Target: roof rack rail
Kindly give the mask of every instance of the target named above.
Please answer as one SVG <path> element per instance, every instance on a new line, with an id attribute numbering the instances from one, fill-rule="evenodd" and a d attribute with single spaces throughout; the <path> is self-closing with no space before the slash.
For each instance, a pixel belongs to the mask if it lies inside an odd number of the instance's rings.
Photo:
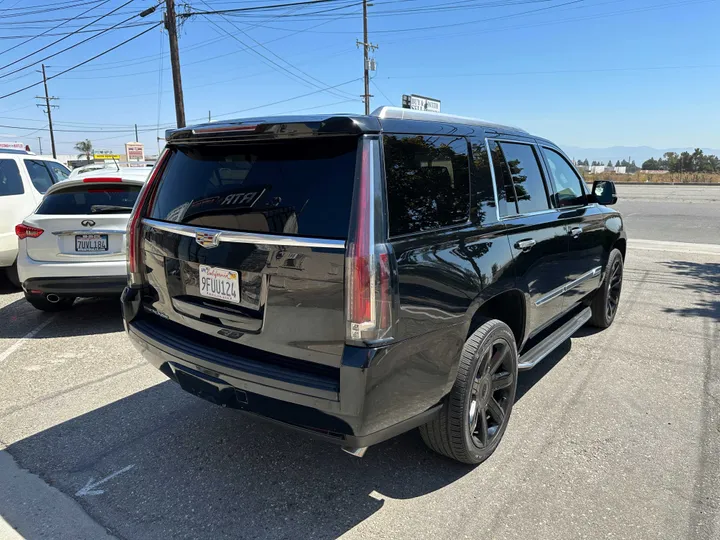
<path id="1" fill-rule="evenodd" d="M 371 115 L 382 119 L 416 120 L 425 121 L 448 122 L 487 127 L 497 129 L 508 129 L 528 134 L 526 130 L 516 127 L 497 124 L 478 119 L 448 114 L 423 111 L 387 106 L 382 106 L 371 113 Z"/>

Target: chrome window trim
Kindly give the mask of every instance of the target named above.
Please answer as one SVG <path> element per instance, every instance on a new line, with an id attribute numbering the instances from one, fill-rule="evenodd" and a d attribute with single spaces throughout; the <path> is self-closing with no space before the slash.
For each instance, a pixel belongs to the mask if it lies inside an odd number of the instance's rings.
<path id="1" fill-rule="evenodd" d="M 514 219 L 534 216 L 539 215 L 554 213 L 562 213 L 556 208 L 549 208 L 551 209 L 537 211 L 521 214 L 516 214 L 507 216 L 501 219 L 501 221 L 506 221 Z"/>
<path id="2" fill-rule="evenodd" d="M 535 305 L 539 307 L 555 299 L 584 282 L 601 274 L 602 267 L 598 266 L 587 272 L 574 280 L 559 287 L 553 290 L 549 293 L 536 301 Z"/>
<path id="3" fill-rule="evenodd" d="M 198 232 L 213 235 L 217 234 L 219 242 L 296 247 L 302 247 L 345 250 L 346 240 L 320 239 L 305 237 L 297 237 L 278 235 L 224 230 L 184 225 L 144 218 L 141 223 L 158 230 L 195 238 Z"/>

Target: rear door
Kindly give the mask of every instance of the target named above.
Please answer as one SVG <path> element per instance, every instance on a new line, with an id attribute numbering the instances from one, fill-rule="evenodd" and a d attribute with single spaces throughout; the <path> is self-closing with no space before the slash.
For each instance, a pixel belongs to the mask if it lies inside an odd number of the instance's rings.
<path id="1" fill-rule="evenodd" d="M 34 197 L 25 187 L 18 164 L 15 158 L 0 158 L 0 267 L 10 265 L 14 262 L 17 252 L 17 238 L 14 231 L 15 226 L 21 222 L 25 216 L 32 212 L 36 204 Z"/>
<path id="2" fill-rule="evenodd" d="M 559 213 L 550 205 L 550 194 L 543 175 L 538 147 L 532 142 L 519 139 L 500 139 L 489 141 L 494 169 L 499 185 L 504 187 L 504 194 L 499 194 L 501 217 L 505 225 L 513 254 L 517 277 L 526 295 L 527 326 L 530 333 L 538 331 L 561 315 L 563 306 L 563 290 L 567 280 L 566 264 L 569 245 L 564 222 Z"/>
<path id="3" fill-rule="evenodd" d="M 41 228 L 46 232 L 37 238 L 27 238 L 28 257 L 37 261 L 86 262 L 95 260 L 102 261 L 125 260 L 125 233 L 129 216 L 142 186 L 142 182 L 107 182 L 96 178 L 89 181 L 70 181 L 51 190 L 45 197 L 35 213 L 24 221 L 28 224 Z"/>
<path id="4" fill-rule="evenodd" d="M 559 218 L 565 225 L 569 240 L 569 249 L 566 267 L 568 276 L 568 289 L 564 294 L 564 311 L 569 309 L 598 287 L 600 283 L 605 234 L 605 216 L 597 205 L 589 205 L 584 182 L 570 162 L 559 150 L 544 144 L 541 148 L 553 192 L 554 205 L 560 212 Z"/>
<path id="5" fill-rule="evenodd" d="M 163 324 L 175 323 L 177 329 L 190 328 L 197 332 L 193 335 L 211 345 L 222 346 L 219 342 L 232 341 L 284 357 L 317 361 L 335 367 L 339 366 L 345 339 L 343 272 L 359 140 L 357 136 L 328 136 L 258 142 L 188 144 L 172 147 L 143 226 L 143 257 L 146 279 L 153 294 L 145 298 L 149 313 L 161 316 Z"/>

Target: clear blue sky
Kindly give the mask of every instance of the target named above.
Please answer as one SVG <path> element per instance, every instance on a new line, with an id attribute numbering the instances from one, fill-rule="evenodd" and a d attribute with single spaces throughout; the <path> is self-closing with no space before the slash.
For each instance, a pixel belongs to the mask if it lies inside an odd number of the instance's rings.
<path id="1" fill-rule="evenodd" d="M 441 98 L 443 111 L 517 125 L 563 144 L 585 147 L 649 145 L 657 148 L 695 146 L 720 148 L 720 2 L 716 0 L 375 0 L 370 10 L 370 40 L 377 45 L 372 107 L 399 103 L 404 92 Z M 211 110 L 213 119 L 294 112 L 361 112 L 362 52 L 354 46 L 362 31 L 361 10 L 355 0 L 333 0 L 315 5 L 266 11 L 192 17 L 182 25 L 180 44 L 187 121 L 204 121 Z M 157 136 L 175 120 L 166 33 L 157 28 L 106 55 L 49 82 L 50 94 L 59 98 L 53 115 L 59 152 L 70 153 L 75 142 L 89 137 L 97 149 L 122 150 L 124 143 L 134 139 L 133 124 L 138 123 L 148 154 L 157 152 Z M 44 0 L 0 0 L 0 65 L 6 65 L 63 36 L 43 36 L 10 50 L 30 37 L 60 25 L 48 34 L 69 32 L 93 20 L 88 18 L 60 22 L 55 19 L 100 16 L 128 0 Z M 0 140 L 23 140 L 35 148 L 40 135 L 45 153 L 50 149 L 45 115 L 35 104 L 42 85 L 0 100 L 0 126 Z M 113 30 L 46 61 L 49 77 L 150 27 L 142 26 Z M 39 81 L 39 65 L 8 76 L 10 72 L 94 34 L 81 33 L 0 71 L 0 96 Z M 298 1 L 294 0 L 187 0 L 192 11 L 231 9 Z M 154 4 L 149 0 L 136 0 L 90 28 L 110 26 Z M 133 22 L 160 22 L 161 10 Z M 337 85 L 332 91 L 317 90 Z"/>

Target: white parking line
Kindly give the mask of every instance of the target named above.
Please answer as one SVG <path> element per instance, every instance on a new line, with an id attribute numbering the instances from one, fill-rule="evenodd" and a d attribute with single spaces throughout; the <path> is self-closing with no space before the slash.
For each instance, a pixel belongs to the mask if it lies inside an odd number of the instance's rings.
<path id="1" fill-rule="evenodd" d="M 54 320 L 54 316 L 50 316 L 44 321 L 35 328 L 17 341 L 7 349 L 0 354 L 0 364 L 4 361 L 27 341 L 33 338 L 43 329 L 51 322 Z"/>
<path id="2" fill-rule="evenodd" d="M 630 248 L 655 251 L 666 251 L 687 253 L 711 255 L 720 255 L 720 244 L 691 243 L 668 241 L 661 241 L 629 238 L 628 243 Z"/>

